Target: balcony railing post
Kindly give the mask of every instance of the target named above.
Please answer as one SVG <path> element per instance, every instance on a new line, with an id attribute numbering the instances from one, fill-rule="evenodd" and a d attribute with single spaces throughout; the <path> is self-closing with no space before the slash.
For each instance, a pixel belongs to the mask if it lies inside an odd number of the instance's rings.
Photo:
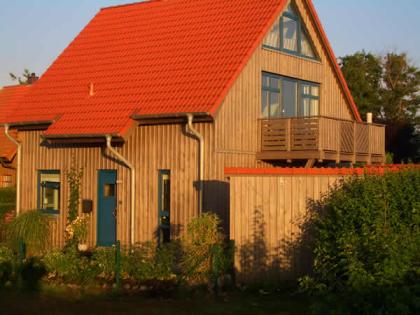
<path id="1" fill-rule="evenodd" d="M 287 145 L 286 143 L 287 147 L 287 151 L 290 152 L 291 150 L 292 135 L 291 128 L 291 118 L 288 118 L 287 121 L 287 133 L 286 137 Z"/>
<path id="2" fill-rule="evenodd" d="M 317 117 L 318 123 L 318 146 L 319 156 L 319 160 L 321 163 L 324 159 L 325 158 L 323 141 L 324 141 L 324 134 L 323 129 L 324 125 L 322 125 L 322 119 L 321 117 Z"/>
<path id="3" fill-rule="evenodd" d="M 356 130 L 357 126 L 357 122 L 355 121 L 353 121 L 353 149 L 352 164 L 355 164 L 356 162 L 356 154 L 357 146 L 357 142 L 356 138 L 357 134 Z"/>
<path id="4" fill-rule="evenodd" d="M 338 132 L 337 143 L 337 147 L 336 145 L 337 151 L 336 162 L 337 164 L 341 162 L 341 151 L 342 133 L 342 126 L 343 122 L 339 121 L 338 122 Z"/>

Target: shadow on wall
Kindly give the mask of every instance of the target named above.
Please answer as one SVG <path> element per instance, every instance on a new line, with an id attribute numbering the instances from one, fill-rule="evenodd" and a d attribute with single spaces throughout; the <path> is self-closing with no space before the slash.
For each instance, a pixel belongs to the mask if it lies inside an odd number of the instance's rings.
<path id="1" fill-rule="evenodd" d="M 289 226 L 294 225 L 293 229 L 287 229 L 281 228 L 269 220 L 260 207 L 255 208 L 250 219 L 253 222 L 247 226 L 252 230 L 248 233 L 249 237 L 240 244 L 240 240 L 236 241 L 235 267 L 236 271 L 236 277 L 239 283 L 245 283 L 260 282 L 269 283 L 281 281 L 289 281 L 293 282 L 303 275 L 311 274 L 313 263 L 313 249 L 314 233 L 313 214 L 319 211 L 319 203 L 312 200 L 307 200 L 307 213 L 289 223 Z"/>
<path id="2" fill-rule="evenodd" d="M 203 212 L 209 212 L 214 213 L 218 215 L 222 223 L 222 227 L 224 232 L 227 237 L 229 236 L 229 230 L 230 224 L 229 220 L 230 216 L 229 212 L 230 188 L 229 182 L 220 181 L 216 180 L 206 180 L 203 184 L 204 193 L 203 194 Z M 199 181 L 194 182 L 194 186 L 198 191 L 199 187 Z"/>

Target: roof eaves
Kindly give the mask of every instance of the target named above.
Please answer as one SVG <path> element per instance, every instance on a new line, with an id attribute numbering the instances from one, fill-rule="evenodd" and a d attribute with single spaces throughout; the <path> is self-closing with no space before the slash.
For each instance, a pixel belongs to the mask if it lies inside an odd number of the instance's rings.
<path id="1" fill-rule="evenodd" d="M 185 117 L 190 114 L 196 117 L 209 117 L 213 116 L 209 113 L 205 112 L 186 112 L 182 113 L 177 113 L 157 114 L 148 114 L 144 115 L 140 114 L 134 114 L 130 117 L 135 120 L 150 119 L 174 118 Z"/>

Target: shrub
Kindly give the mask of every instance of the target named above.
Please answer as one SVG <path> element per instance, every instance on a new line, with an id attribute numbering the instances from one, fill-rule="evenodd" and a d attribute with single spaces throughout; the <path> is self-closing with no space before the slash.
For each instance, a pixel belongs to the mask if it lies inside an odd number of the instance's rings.
<path id="1" fill-rule="evenodd" d="M 5 215 L 15 209 L 16 195 L 16 190 L 13 186 L 9 188 L 1 188 L 0 191 L 0 241 L 2 240 L 5 227 Z"/>
<path id="2" fill-rule="evenodd" d="M 113 281 L 115 276 L 115 248 L 97 248 L 94 252 L 92 258 L 96 265 L 98 270 L 98 277 L 108 281 Z M 122 251 L 121 255 L 122 267 L 123 270 L 126 269 L 126 256 Z"/>
<path id="3" fill-rule="evenodd" d="M 42 260 L 45 266 L 49 279 L 62 281 L 62 282 L 70 284 L 75 284 L 84 286 L 93 282 L 98 276 L 100 271 L 95 261 L 85 256 L 81 256 L 76 250 L 69 248 L 64 251 L 55 250 L 46 254 Z"/>
<path id="4" fill-rule="evenodd" d="M 420 226 L 420 170 L 408 170 L 400 173 L 388 173 L 382 176 L 367 175 L 346 181 L 336 188 L 323 200 L 318 205 L 319 210 L 313 218 L 316 234 L 314 249 L 314 275 L 301 280 L 301 286 L 323 297 L 315 308 L 317 314 L 417 314 L 420 310 Z"/>
<path id="5" fill-rule="evenodd" d="M 181 267 L 184 277 L 189 281 L 195 284 L 201 284 L 208 283 L 226 270 L 227 260 L 225 255 L 224 238 L 220 228 L 220 221 L 216 214 L 206 213 L 192 220 L 187 226 L 186 232 L 181 239 L 181 243 L 183 254 L 181 263 Z"/>
<path id="6" fill-rule="evenodd" d="M 125 264 L 123 264 L 123 271 L 125 272 L 136 281 L 141 282 L 152 280 L 171 280 L 174 276 L 175 260 L 175 245 L 171 244 L 164 244 L 158 247 L 154 242 L 146 242 L 141 244 L 137 244 L 130 252 L 128 256 Z"/>
<path id="7" fill-rule="evenodd" d="M 13 271 L 13 267 L 15 262 L 15 256 L 13 252 L 8 248 L 0 245 L 0 288 L 2 288 L 7 282 L 11 280 L 12 275 Z"/>
<path id="8" fill-rule="evenodd" d="M 21 240 L 25 243 L 28 253 L 37 255 L 46 251 L 50 228 L 47 216 L 38 210 L 33 210 L 25 212 L 13 219 L 7 228 L 7 237 L 11 247 L 17 251 L 19 242 Z"/>

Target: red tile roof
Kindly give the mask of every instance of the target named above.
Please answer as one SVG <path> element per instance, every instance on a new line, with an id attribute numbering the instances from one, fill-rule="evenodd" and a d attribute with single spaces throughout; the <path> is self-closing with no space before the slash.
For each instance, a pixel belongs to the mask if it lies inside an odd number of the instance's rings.
<path id="1" fill-rule="evenodd" d="M 29 90 L 30 85 L 18 85 L 14 86 L 11 86 L 0 88 L 0 121 L 4 121 L 11 113 L 14 109 L 14 104 L 18 104 L 23 98 Z M 0 158 L 7 159 L 5 160 L 11 161 L 16 153 L 16 146 L 8 139 L 4 133 L 4 128 L 0 128 Z M 11 130 L 10 134 L 14 137 L 16 137 L 16 132 Z"/>
<path id="2" fill-rule="evenodd" d="M 122 136 L 132 123 L 131 115 L 167 115 L 183 113 L 206 113 L 214 115 L 229 90 L 254 51 L 260 44 L 262 39 L 284 7 L 286 0 L 157 0 L 102 9 L 71 44 L 64 51 L 35 85 L 17 110 L 6 118 L 8 123 L 27 122 L 54 122 L 44 134 L 51 136 L 89 136 L 109 134 Z"/>

